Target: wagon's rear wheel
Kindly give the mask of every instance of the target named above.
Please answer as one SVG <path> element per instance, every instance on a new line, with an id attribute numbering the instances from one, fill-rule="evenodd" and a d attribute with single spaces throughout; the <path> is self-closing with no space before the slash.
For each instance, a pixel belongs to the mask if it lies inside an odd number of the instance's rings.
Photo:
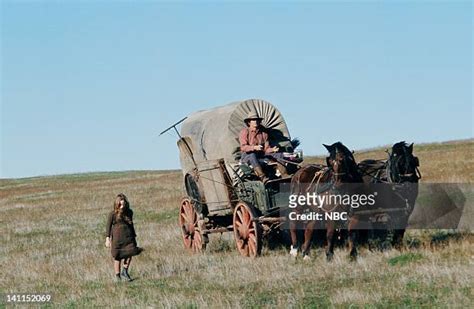
<path id="1" fill-rule="evenodd" d="M 205 249 L 206 243 L 203 239 L 203 236 L 198 226 L 198 215 L 195 210 L 191 201 L 189 198 L 186 197 L 182 199 L 180 208 L 179 221 L 180 229 L 181 227 L 183 241 L 185 248 L 195 253 L 200 252 Z"/>
<path id="2" fill-rule="evenodd" d="M 261 251 L 261 228 L 259 223 L 254 220 L 256 217 L 253 209 L 243 202 L 239 202 L 234 209 L 233 218 L 233 224 L 234 236 L 237 248 L 240 254 L 244 256 L 253 257 L 260 255 Z"/>

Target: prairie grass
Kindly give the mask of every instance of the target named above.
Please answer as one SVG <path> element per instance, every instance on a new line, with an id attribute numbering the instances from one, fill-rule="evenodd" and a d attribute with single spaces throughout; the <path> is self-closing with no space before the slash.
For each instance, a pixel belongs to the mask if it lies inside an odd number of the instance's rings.
<path id="1" fill-rule="evenodd" d="M 0 180 L 0 270 L 0 293 L 53 293 L 53 307 L 100 307 L 135 306 L 203 308 L 240 307 L 348 307 L 473 307 L 474 251 L 474 238 L 472 234 L 453 231 L 409 231 L 406 240 L 407 245 L 404 250 L 371 251 L 362 247 L 357 262 L 349 262 L 346 248 L 336 248 L 334 262 L 326 262 L 323 248 L 314 248 L 310 262 L 290 259 L 286 248 L 271 250 L 264 248 L 262 257 L 251 259 L 238 256 L 231 233 L 211 235 L 211 242 L 204 254 L 192 255 L 183 250 L 177 218 L 182 179 L 179 171 L 134 171 L 128 172 L 97 173 Z M 114 197 L 121 191 L 128 196 L 135 213 L 135 222 L 139 244 L 146 250 L 132 262 L 131 274 L 136 280 L 130 283 L 113 283 L 112 257 L 104 245 L 104 232 L 107 213 L 111 210 Z M 438 144 L 416 145 L 415 152 L 420 158 L 423 181 L 473 183 L 473 140 Z M 384 158 L 383 148 L 364 152 L 356 152 L 356 158 Z M 307 162 L 315 162 L 323 158 L 310 158 Z"/>

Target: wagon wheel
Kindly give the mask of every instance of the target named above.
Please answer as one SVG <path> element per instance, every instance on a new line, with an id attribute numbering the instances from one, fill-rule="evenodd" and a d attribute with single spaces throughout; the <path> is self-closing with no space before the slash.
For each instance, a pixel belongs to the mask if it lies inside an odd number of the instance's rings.
<path id="1" fill-rule="evenodd" d="M 237 248 L 241 255 L 245 256 L 254 257 L 260 255 L 261 251 L 261 228 L 259 223 L 253 220 L 255 218 L 255 214 L 253 210 L 247 204 L 243 202 L 239 202 L 236 206 L 234 210 L 233 217 L 233 224 L 234 236 Z"/>
<path id="2" fill-rule="evenodd" d="M 203 236 L 198 226 L 198 215 L 195 210 L 189 198 L 186 197 L 182 199 L 180 208 L 179 221 L 180 229 L 181 227 L 183 241 L 185 248 L 195 253 L 200 252 L 205 249 L 206 243 L 203 239 Z"/>

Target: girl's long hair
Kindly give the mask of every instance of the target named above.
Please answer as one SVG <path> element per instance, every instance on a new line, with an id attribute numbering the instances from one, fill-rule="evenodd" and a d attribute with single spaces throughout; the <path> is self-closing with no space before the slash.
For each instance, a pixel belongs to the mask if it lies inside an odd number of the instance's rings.
<path id="1" fill-rule="evenodd" d="M 121 193 L 117 195 L 117 196 L 114 203 L 114 211 L 115 217 L 118 222 L 123 221 L 129 224 L 133 223 L 132 222 L 130 206 L 127 197 L 122 193 Z M 120 203 L 123 199 L 124 203 L 124 207 L 120 209 Z"/>

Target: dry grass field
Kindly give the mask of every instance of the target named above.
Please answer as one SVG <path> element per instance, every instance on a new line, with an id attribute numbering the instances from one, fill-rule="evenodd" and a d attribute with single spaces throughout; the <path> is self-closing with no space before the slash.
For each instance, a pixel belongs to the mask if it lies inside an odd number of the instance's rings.
<path id="1" fill-rule="evenodd" d="M 230 233 L 213 235 L 205 253 L 197 255 L 188 254 L 183 248 L 177 222 L 178 203 L 181 196 L 181 175 L 179 171 L 134 171 L 128 172 L 94 173 L 20 179 L 0 179 L 0 271 L 0 293 L 52 293 L 53 299 L 49 306 L 58 307 L 113 307 L 130 305 L 140 307 L 289 307 L 293 308 L 312 307 L 450 307 L 465 308 L 474 306 L 474 235 L 466 233 L 460 234 L 453 231 L 408 231 L 408 238 L 419 245 L 402 250 L 372 251 L 361 247 L 358 262 L 348 262 L 346 248 L 336 249 L 334 262 L 327 263 L 322 249 L 314 249 L 311 262 L 290 259 L 285 248 L 270 250 L 264 248 L 262 256 L 256 259 L 244 258 L 238 255 Z M 112 259 L 104 244 L 104 232 L 107 213 L 111 210 L 114 197 L 121 191 L 128 196 L 135 213 L 135 222 L 139 245 L 147 250 L 134 259 L 130 273 L 136 280 L 130 283 L 113 281 Z M 415 145 L 415 153 L 420 159 L 423 182 L 447 182 L 474 183 L 473 140 L 434 144 Z M 385 158 L 384 148 L 356 152 L 356 159 Z M 309 158 L 307 162 L 316 162 L 322 158 Z"/>

